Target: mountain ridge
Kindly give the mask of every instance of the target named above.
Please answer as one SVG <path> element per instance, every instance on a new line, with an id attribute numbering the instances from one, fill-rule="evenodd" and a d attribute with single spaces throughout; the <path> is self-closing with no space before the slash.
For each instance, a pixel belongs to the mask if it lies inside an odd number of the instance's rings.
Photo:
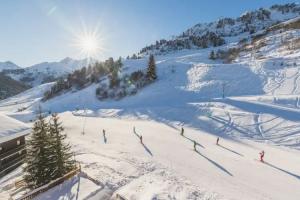
<path id="1" fill-rule="evenodd" d="M 239 36 L 248 37 L 279 23 L 292 19 L 300 15 L 300 5 L 296 3 L 281 4 L 276 4 L 268 8 L 260 8 L 253 11 L 247 11 L 240 15 L 240 17 L 234 18 L 225 17 L 208 23 L 199 23 L 186 30 L 181 34 L 169 40 L 163 39 L 157 41 L 153 44 L 143 47 L 138 53 L 139 56 L 143 56 L 151 54 L 165 54 L 171 51 L 186 49 L 194 49 L 221 46 L 229 42 L 230 38 Z"/>
<path id="2" fill-rule="evenodd" d="M 92 63 L 97 62 L 93 59 L 83 59 L 79 60 L 67 57 L 59 61 L 49 62 L 44 62 L 38 63 L 28 67 L 20 67 L 16 65 L 16 67 L 4 67 L 2 71 L 5 75 L 10 77 L 17 81 L 20 81 L 24 83 L 29 85 L 34 86 L 47 82 L 55 81 L 58 78 L 74 71 L 83 67 L 87 66 Z M 8 61 L 9 63 L 13 62 Z"/>

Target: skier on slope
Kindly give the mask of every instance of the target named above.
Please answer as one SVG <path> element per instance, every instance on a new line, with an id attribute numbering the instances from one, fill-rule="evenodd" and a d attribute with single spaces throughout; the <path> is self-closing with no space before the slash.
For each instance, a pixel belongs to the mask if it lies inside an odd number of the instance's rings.
<path id="1" fill-rule="evenodd" d="M 196 146 L 197 145 L 196 141 L 192 141 L 194 142 L 194 150 L 197 151 Z"/>
<path id="2" fill-rule="evenodd" d="M 140 139 L 141 144 L 143 144 L 143 139 L 141 134 Z"/>
<path id="3" fill-rule="evenodd" d="M 184 134 L 184 128 L 182 126 L 181 131 L 181 136 L 185 135 Z"/>
<path id="4" fill-rule="evenodd" d="M 106 137 L 106 133 L 104 128 L 103 130 L 103 136 L 105 144 L 107 140 Z"/>
<path id="5" fill-rule="evenodd" d="M 219 145 L 219 137 L 217 137 L 216 145 Z"/>
<path id="6" fill-rule="evenodd" d="M 264 158 L 265 153 L 266 152 L 262 151 L 258 154 L 260 154 L 260 161 L 263 162 L 264 162 L 263 158 Z"/>

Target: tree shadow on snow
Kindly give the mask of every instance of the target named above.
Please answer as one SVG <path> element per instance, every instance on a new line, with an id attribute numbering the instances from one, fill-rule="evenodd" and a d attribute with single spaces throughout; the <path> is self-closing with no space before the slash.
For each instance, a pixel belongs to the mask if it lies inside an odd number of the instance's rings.
<path id="1" fill-rule="evenodd" d="M 207 157 L 202 154 L 198 151 L 196 151 L 198 150 L 194 151 L 204 158 L 210 162 L 221 170 L 227 174 L 231 176 L 233 176 L 233 174 L 232 174 L 227 170 L 219 164 Z"/>
<path id="2" fill-rule="evenodd" d="M 258 113 L 262 112 L 266 113 L 283 118 L 284 119 L 292 121 L 300 121 L 300 112 L 298 111 L 279 106 L 275 106 L 262 103 L 251 102 L 232 99 L 227 98 L 228 99 L 216 99 L 213 101 L 218 102 L 223 102 L 243 110 L 252 113 Z"/>
<path id="3" fill-rule="evenodd" d="M 152 156 L 153 156 L 153 155 L 149 148 L 143 143 L 142 144 L 143 146 L 148 153 Z"/>
<path id="4" fill-rule="evenodd" d="M 223 146 L 219 144 L 218 146 L 226 150 L 238 155 L 243 157 L 244 155 L 241 154 L 233 150 Z"/>
<path id="5" fill-rule="evenodd" d="M 265 164 L 273 168 L 285 173 L 296 178 L 300 180 L 300 175 L 295 174 L 280 168 L 271 164 L 267 162 L 264 162 Z"/>
<path id="6" fill-rule="evenodd" d="M 230 122 L 223 119 L 219 117 L 215 116 L 213 116 L 209 117 L 209 118 L 221 124 L 223 124 L 223 128 L 222 126 L 223 130 L 222 129 L 221 133 L 225 133 L 227 132 L 226 128 L 231 128 L 229 129 L 236 130 L 238 132 L 243 134 L 244 135 L 249 135 L 249 132 L 251 132 L 251 130 L 244 130 L 240 128 L 238 128 L 238 126 L 231 124 L 230 123 Z"/>
<path id="7" fill-rule="evenodd" d="M 76 200 L 78 200 L 80 187 L 80 181 L 81 177 L 79 175 L 78 178 L 78 183 L 77 187 Z"/>

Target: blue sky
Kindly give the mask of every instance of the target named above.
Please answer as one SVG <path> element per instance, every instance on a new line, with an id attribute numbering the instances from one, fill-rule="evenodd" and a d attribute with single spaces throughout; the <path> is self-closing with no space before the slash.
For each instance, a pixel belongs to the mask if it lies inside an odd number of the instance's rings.
<path id="1" fill-rule="evenodd" d="M 0 11 L 0 24 L 1 28 L 0 41 L 0 61 L 10 60 L 21 66 L 27 66 L 44 61 L 56 61 L 68 56 L 74 58 L 78 58 L 82 57 L 78 48 L 73 46 L 75 35 L 85 27 L 89 30 L 94 30 L 97 26 L 101 37 L 102 45 L 105 50 L 96 55 L 98 59 L 103 59 L 111 56 L 115 57 L 128 55 L 138 51 L 142 47 L 153 42 L 158 39 L 165 38 L 175 35 L 196 24 L 202 22 L 208 22 L 213 21 L 221 17 L 236 17 L 247 10 L 251 10 L 261 7 L 268 7 L 276 3 L 280 4 L 294 2 L 289 0 L 117 0 L 25 0 L 10 0 L 1 2 Z"/>

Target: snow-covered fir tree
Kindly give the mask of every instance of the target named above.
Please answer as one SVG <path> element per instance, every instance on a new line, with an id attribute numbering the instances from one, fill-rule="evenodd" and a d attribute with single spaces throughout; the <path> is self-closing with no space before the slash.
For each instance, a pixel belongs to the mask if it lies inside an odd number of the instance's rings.
<path id="1" fill-rule="evenodd" d="M 61 177 L 67 173 L 75 168 L 75 161 L 72 156 L 74 156 L 70 150 L 70 145 L 65 142 L 66 135 L 62 133 L 64 129 L 63 128 L 61 123 L 57 115 L 53 114 L 51 119 L 49 123 L 46 122 L 40 111 L 40 113 L 37 120 L 34 124 L 31 136 L 27 143 L 27 153 L 25 161 L 26 163 L 24 170 L 25 173 L 24 178 L 29 188 L 36 188 L 46 184 L 55 179 Z"/>
<path id="2" fill-rule="evenodd" d="M 27 152 L 25 161 L 26 165 L 24 169 L 25 173 L 24 178 L 29 188 L 35 188 L 43 185 L 47 183 L 51 180 L 51 176 L 49 176 L 51 173 L 51 169 L 49 165 L 51 162 L 51 154 L 48 131 L 49 131 L 49 127 L 40 111 L 40 113 L 37 120 L 34 124 L 32 131 L 32 134 L 30 138 L 27 142 L 26 152 Z"/>
<path id="3" fill-rule="evenodd" d="M 64 129 L 61 122 L 59 122 L 59 118 L 57 114 L 52 114 L 52 117 L 49 124 L 50 144 L 53 155 L 51 161 L 52 168 L 51 175 L 53 179 L 61 177 L 67 173 L 75 168 L 75 160 L 73 159 L 73 155 L 71 151 L 71 146 L 67 143 L 65 142 L 66 136 L 67 135 L 63 133 Z"/>
<path id="4" fill-rule="evenodd" d="M 149 58 L 148 66 L 147 71 L 147 72 L 146 76 L 148 80 L 152 81 L 156 79 L 157 77 L 156 70 L 156 66 L 155 62 L 154 55 L 151 54 Z"/>

